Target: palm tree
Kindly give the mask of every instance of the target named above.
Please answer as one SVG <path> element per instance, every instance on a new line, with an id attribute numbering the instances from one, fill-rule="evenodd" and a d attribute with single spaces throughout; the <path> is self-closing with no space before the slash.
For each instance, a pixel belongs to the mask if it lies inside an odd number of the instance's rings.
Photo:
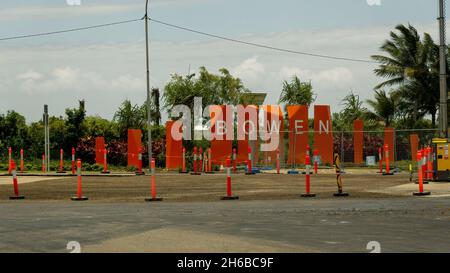
<path id="1" fill-rule="evenodd" d="M 375 96 L 374 100 L 367 100 L 367 104 L 374 110 L 372 111 L 368 111 L 367 115 L 369 119 L 384 122 L 384 126 L 390 126 L 394 118 L 396 113 L 396 109 L 398 98 L 395 94 L 391 93 L 392 94 L 387 94 L 384 90 L 375 91 Z"/>
<path id="2" fill-rule="evenodd" d="M 390 39 L 385 42 L 380 49 L 389 56 L 375 55 L 371 57 L 380 63 L 379 67 L 375 69 L 375 74 L 386 79 L 385 81 L 375 87 L 375 91 L 387 87 L 397 87 L 396 93 L 401 94 L 401 102 L 399 106 L 404 108 L 400 109 L 408 115 L 413 123 L 425 114 L 430 114 L 432 118 L 432 123 L 435 124 L 436 114 L 438 110 L 439 94 L 438 78 L 439 74 L 438 70 L 435 70 L 438 59 L 438 47 L 429 35 L 425 33 L 422 40 L 416 29 L 412 26 L 398 25 L 396 28 L 397 32 L 390 32 Z"/>
<path id="3" fill-rule="evenodd" d="M 128 129 L 143 129 L 146 122 L 146 110 L 145 112 L 146 107 L 140 107 L 137 105 L 132 105 L 131 101 L 125 100 L 119 108 L 115 114 L 113 119 L 117 122 L 118 128 L 119 133 L 122 138 L 126 138 Z"/>
<path id="4" fill-rule="evenodd" d="M 367 113 L 367 109 L 363 106 L 363 101 L 361 101 L 359 95 L 355 95 L 352 90 L 342 101 L 341 103 L 344 107 L 344 108 L 341 112 L 341 113 L 344 118 L 348 123 L 352 123 L 355 120 L 364 118 L 365 114 Z"/>
<path id="5" fill-rule="evenodd" d="M 305 105 L 310 106 L 316 99 L 316 95 L 314 94 L 311 82 L 301 82 L 297 76 L 294 76 L 290 82 L 286 81 L 283 82 L 283 86 L 279 101 L 279 103 L 283 103 L 286 105 Z"/>

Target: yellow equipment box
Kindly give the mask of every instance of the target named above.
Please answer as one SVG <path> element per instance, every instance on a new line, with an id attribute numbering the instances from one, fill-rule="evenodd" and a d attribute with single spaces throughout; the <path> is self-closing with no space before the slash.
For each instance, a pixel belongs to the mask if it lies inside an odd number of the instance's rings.
<path id="1" fill-rule="evenodd" d="M 449 148 L 450 144 L 448 139 L 436 138 L 432 140 L 434 148 L 434 171 L 435 169 L 434 178 L 435 181 L 450 181 L 450 161 Z"/>

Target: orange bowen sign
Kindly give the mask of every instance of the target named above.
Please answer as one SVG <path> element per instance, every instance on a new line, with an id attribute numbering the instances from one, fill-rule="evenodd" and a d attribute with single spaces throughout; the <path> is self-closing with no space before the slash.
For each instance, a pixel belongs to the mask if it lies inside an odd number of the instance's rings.
<path id="1" fill-rule="evenodd" d="M 314 105 L 314 148 L 318 150 L 321 157 L 322 163 L 326 163 L 333 164 L 333 154 L 334 150 L 333 145 L 332 124 L 330 106 L 326 105 Z"/>

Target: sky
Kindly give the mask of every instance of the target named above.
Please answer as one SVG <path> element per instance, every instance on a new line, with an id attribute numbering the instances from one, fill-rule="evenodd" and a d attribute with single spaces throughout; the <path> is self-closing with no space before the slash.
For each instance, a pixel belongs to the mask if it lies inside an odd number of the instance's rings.
<path id="1" fill-rule="evenodd" d="M 379 48 L 397 24 L 413 24 L 420 33 L 428 32 L 437 40 L 437 0 L 210 0 L 149 0 L 149 13 L 152 18 L 210 33 L 251 42 L 293 50 L 342 57 L 370 60 L 371 55 L 380 54 Z M 86 100 L 87 115 L 97 115 L 110 119 L 123 100 L 128 99 L 137 104 L 142 104 L 146 98 L 144 21 L 97 29 L 24 39 L 0 41 L 0 114 L 12 109 L 23 114 L 29 123 L 42 119 L 43 105 L 48 103 L 50 115 L 63 116 L 65 108 L 78 106 L 78 100 Z M 264 92 L 268 94 L 266 104 L 276 104 L 284 81 L 296 75 L 303 81 L 311 81 L 317 97 L 316 104 L 328 104 L 334 112 L 342 110 L 341 100 L 352 91 L 364 100 L 372 98 L 374 85 L 384 80 L 373 75 L 376 64 L 329 60 L 280 52 L 233 43 L 175 29 L 152 22 L 150 26 L 150 54 L 151 86 L 163 89 L 173 73 L 185 75 L 189 72 L 195 73 L 202 65 L 215 74 L 222 67 L 229 69 L 233 75 L 241 78 L 245 86 L 254 92 Z M 77 0 L 2 0 L 0 12 L 0 38 L 74 28 L 140 18 L 144 16 L 145 0 L 80 0 L 82 5 L 68 5 Z"/>

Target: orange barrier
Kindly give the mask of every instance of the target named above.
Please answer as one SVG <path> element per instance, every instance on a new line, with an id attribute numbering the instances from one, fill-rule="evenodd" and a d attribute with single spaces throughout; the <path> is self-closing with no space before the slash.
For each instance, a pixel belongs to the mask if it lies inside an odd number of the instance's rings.
<path id="1" fill-rule="evenodd" d="M 313 153 L 314 165 L 314 174 L 317 175 L 318 173 L 318 165 L 319 157 L 319 153 L 317 149 L 314 149 Z"/>
<path id="2" fill-rule="evenodd" d="M 8 149 L 8 158 L 9 156 L 8 165 L 8 174 L 11 175 L 12 171 L 12 149 L 10 146 Z"/>
<path id="3" fill-rule="evenodd" d="M 198 160 L 199 160 L 198 168 L 199 168 L 198 170 L 200 173 L 203 172 L 203 150 L 201 146 L 199 149 L 199 156 Z"/>
<path id="4" fill-rule="evenodd" d="M 364 125 L 362 120 L 355 120 L 354 123 L 354 163 L 357 164 L 362 164 L 363 162 L 363 145 L 364 139 L 363 135 Z"/>
<path id="5" fill-rule="evenodd" d="M 12 200 L 18 200 L 25 199 L 25 197 L 24 196 L 19 194 L 19 190 L 18 183 L 16 167 L 15 163 L 12 159 L 11 162 L 11 170 L 13 178 L 13 184 L 14 192 L 14 196 L 10 196 L 9 199 Z"/>
<path id="6" fill-rule="evenodd" d="M 231 161 L 229 157 L 228 157 L 226 161 L 227 182 L 227 194 L 226 196 L 221 198 L 221 200 L 238 200 L 239 198 L 238 196 L 234 196 L 232 195 L 231 176 Z"/>
<path id="7" fill-rule="evenodd" d="M 387 144 L 385 144 L 384 147 L 385 155 L 385 159 L 386 169 L 383 175 L 393 175 L 394 173 L 390 171 L 390 146 Z"/>
<path id="8" fill-rule="evenodd" d="M 83 196 L 82 189 L 82 163 L 80 159 L 78 159 L 77 162 L 77 195 L 71 198 L 72 201 L 85 201 L 89 199 L 85 196 Z"/>
<path id="9" fill-rule="evenodd" d="M 246 175 L 252 175 L 256 173 L 253 172 L 252 165 L 252 148 L 250 147 L 248 147 L 248 153 L 247 166 L 247 170 Z"/>
<path id="10" fill-rule="evenodd" d="M 139 149 L 138 158 L 138 168 L 137 172 L 134 173 L 137 175 L 145 175 L 145 173 L 143 171 L 143 163 L 142 152 L 142 148 Z"/>
<path id="11" fill-rule="evenodd" d="M 63 149 L 60 149 L 60 160 L 59 171 L 56 173 L 65 173 L 63 165 L 63 162 L 64 158 L 63 160 L 64 153 Z"/>
<path id="12" fill-rule="evenodd" d="M 305 157 L 306 171 L 305 179 L 305 183 L 306 193 L 301 195 L 301 197 L 307 198 L 316 197 L 316 194 L 312 194 L 310 190 L 311 186 L 310 185 L 310 165 L 311 163 L 309 154 L 308 153 Z"/>
<path id="13" fill-rule="evenodd" d="M 424 175 L 422 167 L 423 163 L 422 165 L 423 154 L 421 150 L 417 153 L 418 171 L 419 188 L 419 192 L 416 192 L 412 194 L 415 196 L 426 196 L 431 194 L 431 193 L 427 191 L 426 193 L 424 190 L 424 186 L 423 175 Z"/>
<path id="14" fill-rule="evenodd" d="M 24 151 L 22 148 L 20 151 L 20 172 L 23 173 L 24 171 Z"/>
<path id="15" fill-rule="evenodd" d="M 277 149 L 276 162 L 276 166 L 277 174 L 280 174 L 280 151 L 281 150 Z"/>
<path id="16" fill-rule="evenodd" d="M 103 151 L 104 158 L 103 163 L 103 169 L 102 173 L 105 174 L 109 174 L 110 172 L 108 171 L 107 162 L 107 156 L 108 150 L 105 148 Z"/>
<path id="17" fill-rule="evenodd" d="M 45 159 L 45 155 L 43 153 L 42 158 L 42 172 L 45 173 L 46 171 Z"/>
<path id="18" fill-rule="evenodd" d="M 72 163 L 72 175 L 75 175 L 75 148 L 72 147 L 72 159 L 71 157 Z"/>
<path id="19" fill-rule="evenodd" d="M 212 153 L 211 148 L 208 148 L 207 152 L 208 162 L 208 169 L 207 173 L 211 174 L 214 173 L 212 169 Z"/>
<path id="20" fill-rule="evenodd" d="M 193 172 L 191 172 L 191 175 L 201 175 L 201 173 L 197 170 L 199 170 L 198 165 L 198 150 L 196 146 L 195 146 L 193 150 Z"/>
<path id="21" fill-rule="evenodd" d="M 379 168 L 379 172 L 377 173 L 383 174 L 383 162 L 382 149 L 380 146 L 378 149 Z"/>
<path id="22" fill-rule="evenodd" d="M 186 166 L 186 148 L 184 147 L 182 147 L 182 166 L 180 174 L 181 173 L 187 173 Z"/>
<path id="23" fill-rule="evenodd" d="M 427 152 L 428 156 L 427 161 L 428 162 L 427 169 L 427 180 L 429 181 L 433 180 L 433 172 L 434 174 L 433 167 L 433 152 L 431 147 L 427 147 Z"/>
<path id="24" fill-rule="evenodd" d="M 322 163 L 326 163 L 333 164 L 333 153 L 334 149 L 333 144 L 332 125 L 330 106 L 326 105 L 314 105 L 314 147 L 318 150 L 321 157 Z"/>
<path id="25" fill-rule="evenodd" d="M 394 128 L 387 127 L 386 129 L 385 127 L 384 138 L 384 144 L 387 144 L 389 148 L 389 154 L 391 155 L 389 161 L 390 163 L 394 163 L 395 159 L 394 148 L 395 147 L 394 144 L 395 139 L 394 138 Z"/>
<path id="26" fill-rule="evenodd" d="M 145 201 L 150 202 L 164 201 L 163 200 L 163 199 L 157 197 L 156 189 L 155 172 L 155 160 L 156 159 L 152 158 L 150 166 L 151 172 L 151 197 L 147 198 L 145 198 Z"/>

